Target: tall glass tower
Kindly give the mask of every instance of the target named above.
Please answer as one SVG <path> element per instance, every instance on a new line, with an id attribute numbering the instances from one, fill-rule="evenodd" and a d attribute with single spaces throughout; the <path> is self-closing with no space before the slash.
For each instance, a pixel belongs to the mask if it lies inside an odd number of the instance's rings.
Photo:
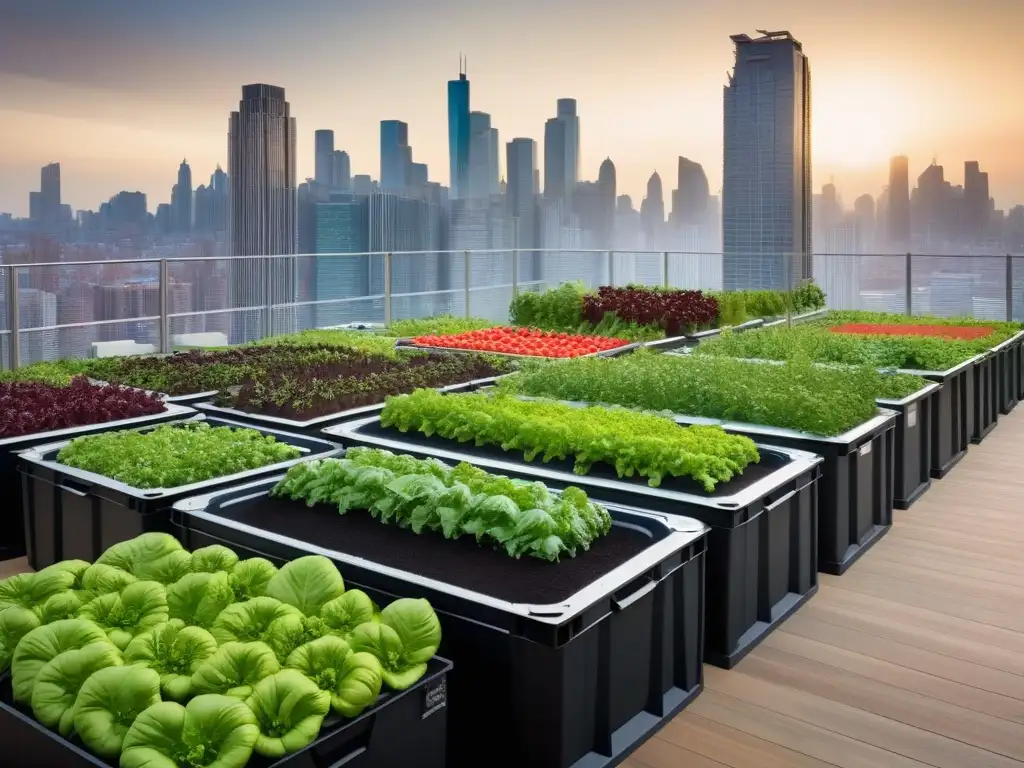
<path id="1" fill-rule="evenodd" d="M 811 99 L 810 69 L 801 45 L 789 32 L 760 32 L 761 36 L 755 39 L 744 34 L 731 36 L 735 46 L 735 67 L 724 90 L 723 269 L 724 289 L 785 289 L 812 274 Z"/>
<path id="2" fill-rule="evenodd" d="M 448 113 L 450 176 L 450 187 L 449 198 L 456 199 L 467 196 L 469 191 L 470 145 L 471 136 L 470 121 L 470 86 L 465 69 L 465 60 L 460 57 L 460 71 L 458 79 L 448 81 Z"/>

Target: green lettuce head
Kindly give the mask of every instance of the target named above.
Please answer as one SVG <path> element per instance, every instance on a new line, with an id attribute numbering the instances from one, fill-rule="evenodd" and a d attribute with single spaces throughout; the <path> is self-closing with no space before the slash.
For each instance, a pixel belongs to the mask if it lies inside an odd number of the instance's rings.
<path id="1" fill-rule="evenodd" d="M 0 581 L 0 611 L 13 606 L 37 611 L 49 597 L 71 589 L 76 580 L 75 574 L 71 571 L 53 568 L 35 573 L 19 574 Z"/>
<path id="2" fill-rule="evenodd" d="M 377 621 L 379 617 L 377 607 L 366 593 L 360 590 L 349 590 L 342 595 L 326 603 L 323 607 L 320 615 L 332 634 L 347 638 L 356 627 L 366 622 Z"/>
<path id="3" fill-rule="evenodd" d="M 316 739 L 324 718 L 330 710 L 331 696 L 303 674 L 293 669 L 286 669 L 257 683 L 245 703 L 256 716 L 260 732 L 255 748 L 256 753 L 269 758 L 279 758 L 304 748 Z"/>
<path id="4" fill-rule="evenodd" d="M 300 671 L 330 695 L 332 709 L 345 717 L 355 717 L 377 700 L 382 684 L 382 670 L 379 661 L 372 654 L 352 652 L 345 640 L 332 634 L 298 647 L 288 658 L 286 666 Z"/>
<path id="5" fill-rule="evenodd" d="M 128 585 L 139 580 L 130 573 L 114 566 L 97 563 L 92 565 L 83 572 L 81 579 L 81 588 L 83 592 L 94 597 L 119 591 Z"/>
<path id="6" fill-rule="evenodd" d="M 298 613 L 280 617 L 271 622 L 264 636 L 266 643 L 272 648 L 278 661 L 283 664 L 292 652 L 298 647 L 331 633 L 323 619 L 316 617 L 308 617 Z"/>
<path id="7" fill-rule="evenodd" d="M 352 650 L 371 653 L 381 662 L 384 682 L 394 690 L 406 690 L 425 674 L 428 662 L 436 653 L 441 641 L 441 630 L 439 621 L 428 601 L 421 599 L 399 599 L 390 604 L 380 613 L 380 623 L 370 622 L 360 625 L 350 636 L 349 643 Z"/>
<path id="8" fill-rule="evenodd" d="M 240 602 L 256 597 L 265 596 L 267 587 L 270 581 L 279 570 L 269 561 L 262 558 L 250 558 L 239 562 L 231 569 L 229 580 L 235 595 L 235 599 Z"/>
<path id="9" fill-rule="evenodd" d="M 69 589 L 79 590 L 84 589 L 82 582 L 83 573 L 91 566 L 89 562 L 82 560 L 67 560 L 58 562 L 43 569 L 37 573 L 44 574 L 57 570 L 69 572 L 74 575 L 75 581 L 70 585 Z"/>
<path id="10" fill-rule="evenodd" d="M 161 583 L 149 581 L 138 581 L 128 585 L 118 592 L 99 596 L 82 607 L 78 617 L 93 621 L 107 632 L 108 637 L 122 651 L 135 636 L 168 620 L 168 602 L 166 590 Z"/>
<path id="11" fill-rule="evenodd" d="M 161 691 L 165 698 L 182 701 L 188 698 L 192 691 L 192 676 L 206 660 L 210 659 L 217 651 L 217 643 L 209 632 L 199 627 L 187 626 L 180 620 L 175 619 L 148 630 L 134 638 L 125 649 L 124 661 L 129 664 L 147 667 L 157 672 L 160 676 Z"/>
<path id="12" fill-rule="evenodd" d="M 238 643 L 230 642 L 219 647 L 214 655 L 204 661 L 192 676 L 192 692 L 196 694 L 214 693 L 223 694 L 238 699 L 244 699 L 250 695 L 255 684 L 279 671 L 280 666 L 271 648 L 263 642 Z"/>
<path id="13" fill-rule="evenodd" d="M 319 616 L 323 605 L 344 593 L 344 583 L 340 573 L 330 560 L 321 556 L 305 556 L 289 562 L 270 579 L 266 591 L 267 595 L 297 608 L 308 617 Z"/>
<path id="14" fill-rule="evenodd" d="M 56 729 L 67 738 L 73 732 L 75 703 L 82 685 L 99 669 L 123 665 L 121 652 L 109 642 L 95 642 L 78 649 L 66 651 L 58 655 L 44 665 L 36 677 L 31 699 L 31 705 L 36 719 L 48 728 Z"/>
<path id="15" fill-rule="evenodd" d="M 185 706 L 172 702 L 157 703 L 140 713 L 124 738 L 119 768 L 243 768 L 249 761 L 259 734 L 256 717 L 244 702 L 216 694 L 196 696 Z"/>
<path id="16" fill-rule="evenodd" d="M 212 545 L 192 551 L 190 565 L 193 572 L 207 572 L 211 573 L 219 571 L 230 572 L 239 561 L 238 556 L 231 550 L 221 545 Z"/>
<path id="17" fill-rule="evenodd" d="M 227 573 L 220 571 L 213 573 L 193 573 L 187 574 L 168 588 L 168 603 L 170 619 L 179 619 L 188 624 L 209 629 L 222 611 L 234 602 L 234 594 L 230 586 Z"/>
<path id="18" fill-rule="evenodd" d="M 13 694 L 16 702 L 30 703 L 37 675 L 45 664 L 63 652 L 82 648 L 92 643 L 107 643 L 108 639 L 105 631 L 92 621 L 81 619 L 68 619 L 37 627 L 24 635 L 14 651 L 11 666 Z"/>
<path id="19" fill-rule="evenodd" d="M 160 701 L 160 684 L 159 675 L 151 669 L 134 666 L 109 666 L 93 673 L 82 686 L 76 700 L 73 721 L 74 729 L 85 746 L 99 756 L 105 758 L 116 758 L 121 752 L 124 738 L 137 716 L 144 710 Z"/>
<path id="20" fill-rule="evenodd" d="M 171 584 L 190 571 L 191 557 L 183 548 L 179 541 L 170 534 L 151 532 L 114 545 L 108 549 L 97 559 L 97 563 L 114 566 L 131 574 L 142 580 L 153 580 L 165 584 Z"/>
<path id="21" fill-rule="evenodd" d="M 83 591 L 75 590 L 70 590 L 51 596 L 37 610 L 41 620 L 45 624 L 60 620 L 76 617 L 84 605 L 91 600 L 91 595 Z"/>
<path id="22" fill-rule="evenodd" d="M 30 631 L 40 626 L 42 622 L 35 612 L 18 606 L 12 606 L 0 611 L 0 672 L 6 671 L 10 666 L 15 649 L 22 638 Z"/>
<path id="23" fill-rule="evenodd" d="M 270 597 L 257 597 L 246 601 L 229 605 L 219 614 L 213 624 L 211 632 L 218 643 L 236 642 L 267 641 L 267 634 L 270 626 L 276 619 L 291 615 L 302 619 L 302 614 L 297 608 Z"/>

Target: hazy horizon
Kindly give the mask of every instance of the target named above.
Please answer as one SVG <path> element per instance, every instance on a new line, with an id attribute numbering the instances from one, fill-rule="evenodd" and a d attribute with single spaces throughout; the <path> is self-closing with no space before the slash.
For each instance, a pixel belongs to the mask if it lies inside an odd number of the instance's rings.
<path id="1" fill-rule="evenodd" d="M 717 194 L 722 174 L 722 90 L 734 56 L 729 35 L 762 28 L 787 29 L 801 42 L 811 63 L 814 189 L 834 179 L 848 207 L 863 192 L 877 196 L 887 181 L 889 156 L 902 153 L 911 157 L 911 184 L 935 156 L 954 185 L 963 183 L 963 161 L 976 159 L 987 172 L 998 209 L 1024 203 L 1024 99 L 1020 98 L 1024 50 L 1015 39 L 1024 14 L 1020 0 L 905 0 L 898 9 L 881 0 L 850 3 L 779 0 L 767 15 L 759 2 L 740 0 L 727 8 L 693 9 L 658 0 L 630 6 L 598 0 L 566 0 L 558 5 L 530 0 L 497 11 L 462 0 L 448 0 L 443 9 L 407 0 L 372 6 L 341 0 L 298 0 L 288 5 L 262 0 L 232 0 L 135 3 L 131 0 L 0 0 L 0 198 L 0 211 L 28 215 L 28 192 L 39 188 L 39 168 L 48 162 L 61 162 L 63 201 L 75 209 L 96 207 L 121 189 L 145 191 L 150 211 L 169 198 L 181 158 L 188 158 L 196 187 L 221 163 L 226 170 L 227 124 L 245 83 L 265 82 L 284 87 L 299 128 L 299 177 L 313 176 L 313 130 L 334 129 L 337 147 L 351 155 L 352 172 L 379 176 L 379 120 L 407 121 L 415 160 L 429 164 L 431 179 L 448 184 L 446 82 L 458 75 L 458 53 L 467 54 L 472 109 L 490 113 L 503 145 L 519 135 L 534 138 L 542 158 L 544 124 L 559 97 L 577 98 L 581 123 L 581 178 L 594 179 L 605 156 L 616 164 L 619 194 L 630 194 L 638 206 L 652 170 L 660 172 L 668 200 L 679 154 L 702 163 Z"/>

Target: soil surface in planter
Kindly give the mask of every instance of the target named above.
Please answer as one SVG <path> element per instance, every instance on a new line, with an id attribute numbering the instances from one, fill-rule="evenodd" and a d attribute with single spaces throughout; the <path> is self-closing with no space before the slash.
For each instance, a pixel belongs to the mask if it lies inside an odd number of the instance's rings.
<path id="1" fill-rule="evenodd" d="M 987 336 L 994 333 L 994 329 L 988 327 L 974 326 L 914 325 L 855 323 L 851 323 L 832 327 L 828 330 L 834 333 L 900 336 L 927 336 L 969 341 Z"/>
<path id="2" fill-rule="evenodd" d="M 527 465 L 573 474 L 574 461 L 567 459 L 544 462 L 539 458 L 527 463 L 521 452 L 508 452 L 494 446 L 476 446 L 471 442 L 460 442 L 432 436 L 428 437 L 419 432 L 402 432 L 395 428 L 383 428 L 378 421 L 359 428 L 359 434 L 409 443 L 424 448 L 461 452 L 473 457 L 478 457 L 508 462 L 520 462 Z M 788 464 L 790 460 L 781 455 L 760 450 L 760 462 L 749 464 L 741 474 L 724 483 L 718 483 L 713 493 L 704 490 L 703 484 L 689 477 L 665 477 L 656 490 L 684 493 L 710 498 L 729 496 L 747 488 Z M 619 477 L 614 467 L 603 463 L 595 463 L 586 474 L 587 477 L 616 481 L 635 486 L 649 487 L 645 477 Z M 450 464 L 451 460 L 441 459 Z"/>
<path id="3" fill-rule="evenodd" d="M 237 389 L 220 394 L 215 401 L 218 406 L 228 407 L 251 413 L 303 421 L 333 414 L 355 408 L 383 403 L 387 396 L 411 393 L 416 389 L 442 387 L 507 373 L 511 365 L 479 356 L 416 353 L 404 359 L 393 360 L 377 356 L 363 356 L 331 363 L 298 366 L 293 369 L 275 371 L 266 378 L 248 378 Z"/>
<path id="4" fill-rule="evenodd" d="M 323 547 L 507 601 L 541 605 L 563 601 L 608 573 L 654 543 L 649 534 L 631 527 L 614 525 L 609 534 L 594 542 L 589 550 L 555 563 L 525 556 L 517 560 L 502 551 L 478 545 L 473 535 L 450 539 L 430 530 L 417 534 L 392 524 L 381 523 L 367 512 L 353 511 L 340 515 L 334 505 L 322 504 L 310 508 L 301 502 L 266 497 L 242 504 L 231 504 L 217 511 L 218 516 Z"/>

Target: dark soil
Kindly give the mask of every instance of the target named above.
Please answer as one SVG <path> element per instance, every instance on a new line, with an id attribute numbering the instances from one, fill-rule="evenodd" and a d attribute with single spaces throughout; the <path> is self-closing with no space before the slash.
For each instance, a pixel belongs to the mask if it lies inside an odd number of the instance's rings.
<path id="1" fill-rule="evenodd" d="M 589 550 L 553 563 L 530 557 L 514 558 L 501 551 L 478 545 L 472 535 L 450 540 L 430 530 L 417 535 L 410 530 L 379 522 L 368 513 L 353 511 L 341 516 L 333 505 L 320 505 L 310 508 L 300 502 L 264 497 L 229 506 L 216 510 L 220 516 L 279 534 L 423 576 L 510 602 L 543 605 L 561 602 L 629 560 L 654 543 L 654 534 L 617 521 L 608 535 L 593 543 Z"/>

